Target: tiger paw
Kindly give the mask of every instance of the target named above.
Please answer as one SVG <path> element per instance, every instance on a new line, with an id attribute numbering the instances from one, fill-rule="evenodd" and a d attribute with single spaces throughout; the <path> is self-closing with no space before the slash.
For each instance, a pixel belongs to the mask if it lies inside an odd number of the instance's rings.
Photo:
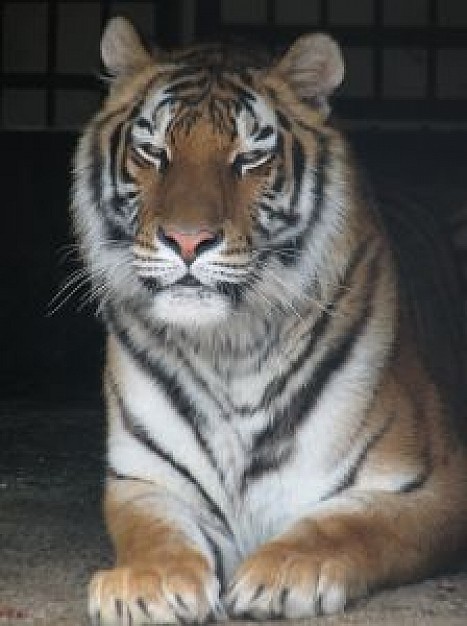
<path id="1" fill-rule="evenodd" d="M 343 552 L 331 549 L 323 550 L 317 547 L 316 551 L 309 548 L 283 542 L 272 542 L 262 547 L 242 564 L 229 589 L 226 599 L 227 610 L 231 617 L 261 619 L 287 619 L 300 618 L 337 613 L 343 611 L 348 601 L 366 595 L 367 591 L 366 581 L 356 573 L 357 564 Z"/>
<path id="2" fill-rule="evenodd" d="M 212 617 L 218 617 L 222 614 L 219 596 L 220 585 L 214 575 L 202 570 L 194 571 L 184 570 L 176 564 L 156 566 L 146 569 L 123 567 L 96 572 L 91 580 L 89 588 L 89 613 L 93 626 L 122 626 L 150 624 L 201 623 Z"/>

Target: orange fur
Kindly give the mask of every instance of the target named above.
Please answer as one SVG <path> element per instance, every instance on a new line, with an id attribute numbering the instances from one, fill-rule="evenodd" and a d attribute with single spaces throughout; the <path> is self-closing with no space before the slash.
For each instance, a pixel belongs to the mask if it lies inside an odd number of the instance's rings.
<path id="1" fill-rule="evenodd" d="M 138 484 L 114 484 L 110 478 L 105 501 L 105 511 L 108 529 L 116 550 L 116 566 L 109 570 L 102 570 L 95 573 L 89 585 L 89 603 L 100 606 L 100 621 L 113 623 L 117 618 L 115 601 L 125 602 L 135 614 L 147 612 L 153 616 L 163 616 L 162 621 L 176 622 L 177 601 L 183 606 L 197 601 L 200 619 L 206 618 L 212 609 L 209 598 L 205 597 L 206 589 L 214 582 L 214 574 L 208 561 L 200 552 L 179 530 L 164 519 L 146 512 L 139 502 L 151 497 L 151 488 Z"/>

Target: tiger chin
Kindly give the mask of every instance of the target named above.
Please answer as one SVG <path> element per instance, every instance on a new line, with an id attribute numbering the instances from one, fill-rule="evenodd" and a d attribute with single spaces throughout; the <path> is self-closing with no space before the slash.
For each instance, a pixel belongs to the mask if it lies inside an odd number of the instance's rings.
<path id="1" fill-rule="evenodd" d="M 328 122 L 328 98 L 344 78 L 340 49 L 327 35 L 303 35 L 278 61 L 268 66 L 213 45 L 151 56 L 128 21 L 115 17 L 106 27 L 101 46 L 103 61 L 111 78 L 109 95 L 84 132 L 76 152 L 72 209 L 75 229 L 108 334 L 104 383 L 108 417 L 108 439 L 105 517 L 116 555 L 115 567 L 95 573 L 89 587 L 89 614 L 96 624 L 182 623 L 231 618 L 297 618 L 337 612 L 376 589 L 421 579 L 450 564 L 467 545 L 466 453 L 438 391 L 421 360 L 401 291 L 391 248 L 375 210 L 361 192 L 356 169 L 343 136 Z"/>

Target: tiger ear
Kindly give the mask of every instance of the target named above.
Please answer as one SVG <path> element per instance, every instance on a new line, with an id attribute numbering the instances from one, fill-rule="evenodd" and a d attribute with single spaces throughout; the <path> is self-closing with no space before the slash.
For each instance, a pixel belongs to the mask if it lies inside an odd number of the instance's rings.
<path id="1" fill-rule="evenodd" d="M 119 16 L 111 19 L 108 23 L 103 33 L 101 41 L 101 54 L 104 65 L 109 73 L 113 76 L 118 76 L 127 75 L 144 68 L 153 62 L 151 55 L 145 48 L 139 35 L 136 30 L 128 19 Z"/>
<path id="2" fill-rule="evenodd" d="M 299 97 L 312 103 L 327 114 L 329 110 L 327 99 L 342 82 L 344 75 L 344 63 L 339 46 L 330 36 L 320 33 L 303 35 L 291 46 L 276 66 L 273 71 L 286 81 Z"/>

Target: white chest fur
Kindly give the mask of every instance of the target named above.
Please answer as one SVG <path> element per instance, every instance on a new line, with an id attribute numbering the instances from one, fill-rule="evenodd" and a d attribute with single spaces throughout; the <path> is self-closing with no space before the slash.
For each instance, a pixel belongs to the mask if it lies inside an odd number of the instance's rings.
<path id="1" fill-rule="evenodd" d="M 250 367 L 225 377 L 193 354 L 178 355 L 134 354 L 117 338 L 110 336 L 108 365 L 109 415 L 108 459 L 110 467 L 119 474 L 151 481 L 175 494 L 196 511 L 214 502 L 227 521 L 240 554 L 249 554 L 261 543 L 287 528 L 293 520 L 312 511 L 319 503 L 339 488 L 366 444 L 365 437 L 355 437 L 361 426 L 361 418 L 370 402 L 380 360 L 384 357 L 381 341 L 375 341 L 378 325 L 372 328 L 371 320 L 349 357 L 347 364 L 332 375 L 318 397 L 314 397 L 300 419 L 295 419 L 294 407 L 286 409 L 291 396 L 303 391 L 322 356 L 318 348 L 309 358 L 307 365 L 288 376 L 286 390 L 278 388 L 277 396 L 264 400 L 268 390 L 280 377 L 285 365 L 280 361 L 285 347 L 271 351 L 262 367 Z M 281 419 L 290 421 L 290 426 L 277 423 Z M 300 343 L 293 348 L 300 353 Z"/>

